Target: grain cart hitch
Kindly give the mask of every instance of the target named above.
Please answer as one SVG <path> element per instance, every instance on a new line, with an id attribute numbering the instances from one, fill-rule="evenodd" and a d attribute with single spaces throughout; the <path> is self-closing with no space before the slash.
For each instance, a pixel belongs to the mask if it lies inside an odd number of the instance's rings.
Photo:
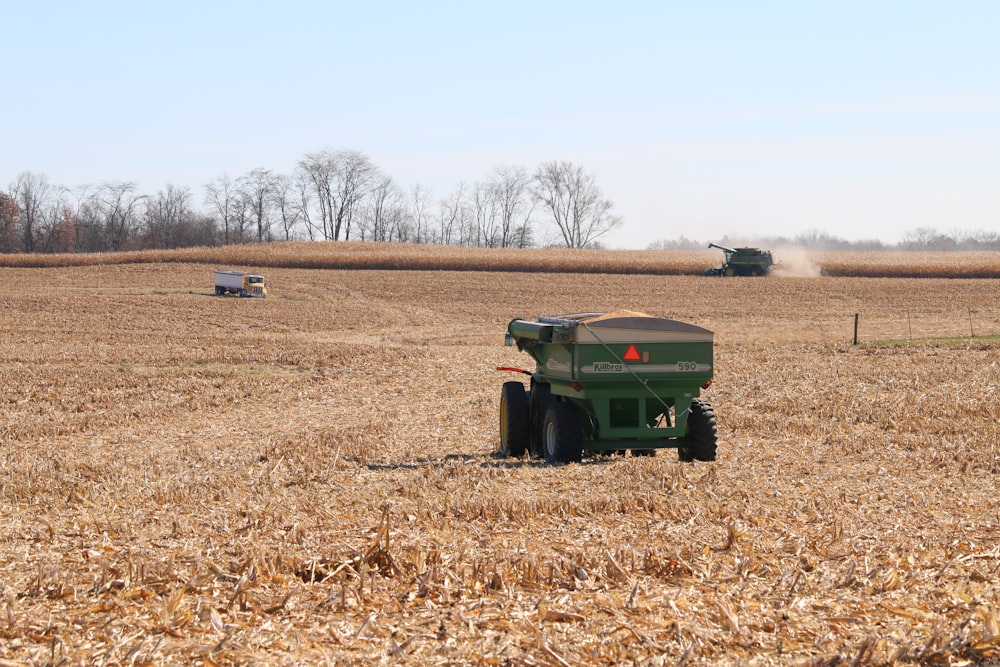
<path id="1" fill-rule="evenodd" d="M 711 385 L 713 366 L 713 332 L 687 323 L 626 311 L 612 313 L 584 313 L 538 318 L 537 322 L 514 318 L 507 326 L 507 341 L 536 360 L 535 372 L 506 366 L 497 369 L 531 376 L 527 390 L 521 381 L 504 382 L 501 392 L 500 417 L 500 455 L 508 456 L 532 455 L 554 463 L 580 461 L 584 452 L 614 453 L 629 450 L 635 455 L 652 455 L 661 448 L 676 448 L 681 461 L 715 461 L 717 445 L 716 417 L 709 403 L 699 398 L 701 391 Z"/>

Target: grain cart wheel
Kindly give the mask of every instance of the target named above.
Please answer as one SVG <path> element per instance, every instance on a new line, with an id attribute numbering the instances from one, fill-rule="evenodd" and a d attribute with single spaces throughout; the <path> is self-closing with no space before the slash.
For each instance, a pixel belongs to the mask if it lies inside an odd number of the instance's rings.
<path id="1" fill-rule="evenodd" d="M 500 410 L 500 456 L 521 457 L 525 452 L 529 442 L 529 403 L 527 394 L 522 383 L 517 381 L 510 381 L 503 384 L 501 393 Z"/>
<path id="2" fill-rule="evenodd" d="M 543 423 L 548 407 L 552 400 L 551 387 L 548 383 L 537 382 L 533 384 L 530 392 L 529 427 L 529 452 L 532 457 L 542 458 L 544 454 L 544 448 Z"/>
<path id="3" fill-rule="evenodd" d="M 578 462 L 582 460 L 582 443 L 583 435 L 579 415 L 576 409 L 571 403 L 550 401 L 543 423 L 543 446 L 545 460 L 550 463 L 561 463 Z"/>
<path id="4" fill-rule="evenodd" d="M 710 404 L 700 400 L 693 400 L 687 419 L 687 433 L 684 444 L 678 449 L 678 457 L 680 461 L 689 462 L 696 460 L 701 461 L 712 461 L 716 460 L 717 444 L 717 424 L 714 412 Z"/>

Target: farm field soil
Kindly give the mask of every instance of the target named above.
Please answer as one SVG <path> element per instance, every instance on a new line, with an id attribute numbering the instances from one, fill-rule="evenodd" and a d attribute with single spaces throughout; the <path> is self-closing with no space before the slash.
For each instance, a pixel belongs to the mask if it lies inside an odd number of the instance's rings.
<path id="1" fill-rule="evenodd" d="M 481 664 L 485 665 L 740 664 L 973 664 L 1000 659 L 1000 405 L 998 348 L 990 339 L 851 346 L 855 312 L 868 338 L 905 338 L 916 327 L 939 327 L 927 335 L 1000 334 L 997 280 L 814 278 L 733 279 L 634 275 L 269 269 L 269 299 L 215 297 L 206 264 L 152 264 L 0 270 L 0 406 L 0 664 Z M 511 376 L 495 366 L 529 367 L 530 357 L 502 345 L 510 318 L 623 308 L 688 321 L 716 332 L 715 384 L 703 393 L 719 417 L 719 459 L 713 463 L 681 464 L 671 449 L 652 457 L 599 457 L 564 466 L 496 457 L 499 389 Z"/>

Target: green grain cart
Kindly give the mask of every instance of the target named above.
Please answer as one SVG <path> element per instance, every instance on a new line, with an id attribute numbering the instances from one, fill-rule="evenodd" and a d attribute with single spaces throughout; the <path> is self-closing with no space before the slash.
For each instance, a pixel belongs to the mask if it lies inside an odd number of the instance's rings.
<path id="1" fill-rule="evenodd" d="M 539 318 L 535 322 L 516 318 L 508 324 L 507 342 L 530 355 L 537 362 L 534 372 L 505 366 L 497 370 L 520 372 L 531 377 L 528 390 L 520 380 L 503 383 L 500 406 L 500 455 L 518 457 L 526 454 L 552 462 L 580 462 L 583 452 L 614 453 L 629 450 L 635 455 L 651 455 L 661 448 L 676 448 L 681 461 L 715 461 L 717 434 L 716 419 L 710 404 L 697 397 L 711 384 L 713 369 L 713 333 L 700 327 L 668 319 L 623 311 L 609 314 L 585 313 Z"/>

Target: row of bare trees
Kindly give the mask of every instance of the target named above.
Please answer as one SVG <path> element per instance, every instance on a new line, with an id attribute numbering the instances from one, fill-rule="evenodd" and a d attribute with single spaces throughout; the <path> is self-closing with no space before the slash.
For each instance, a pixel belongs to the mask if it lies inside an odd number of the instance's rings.
<path id="1" fill-rule="evenodd" d="M 169 186 L 153 195 L 141 194 L 134 183 L 107 183 L 70 189 L 50 184 L 46 176 L 24 171 L 5 192 L 0 191 L 0 252 L 101 252 L 288 240 L 349 240 L 445 244 L 490 247 L 528 247 L 541 244 L 560 244 L 575 248 L 594 246 L 602 236 L 622 223 L 610 201 L 604 198 L 594 177 L 575 164 L 563 161 L 543 162 L 534 172 L 515 166 L 494 168 L 486 177 L 438 199 L 423 184 L 406 191 L 361 152 L 349 150 L 324 150 L 304 155 L 290 176 L 259 168 L 235 178 L 224 175 L 204 185 L 200 209 L 190 188 Z"/>
<path id="2" fill-rule="evenodd" d="M 189 190 L 169 185 L 154 196 L 140 194 L 134 183 L 106 183 L 96 187 L 83 187 L 73 190 L 52 185 L 46 176 L 25 172 L 18 176 L 7 194 L 0 191 L 0 252 L 9 253 L 105 252 L 141 248 L 168 248 L 213 244 L 216 237 L 213 220 L 195 210 Z"/>
<path id="3" fill-rule="evenodd" d="M 731 238 L 727 236 L 714 240 L 724 246 L 757 246 L 769 248 L 796 247 L 809 250 L 824 251 L 885 251 L 890 250 L 939 252 L 944 251 L 1000 251 L 1000 232 L 985 230 L 964 231 L 956 230 L 949 233 L 942 233 L 931 227 L 921 227 L 903 233 L 901 241 L 894 244 L 878 239 L 847 240 L 816 229 L 806 231 L 792 237 L 776 236 L 764 236 Z M 683 237 L 659 240 L 647 245 L 648 250 L 698 250 L 706 248 L 705 241 Z"/>

